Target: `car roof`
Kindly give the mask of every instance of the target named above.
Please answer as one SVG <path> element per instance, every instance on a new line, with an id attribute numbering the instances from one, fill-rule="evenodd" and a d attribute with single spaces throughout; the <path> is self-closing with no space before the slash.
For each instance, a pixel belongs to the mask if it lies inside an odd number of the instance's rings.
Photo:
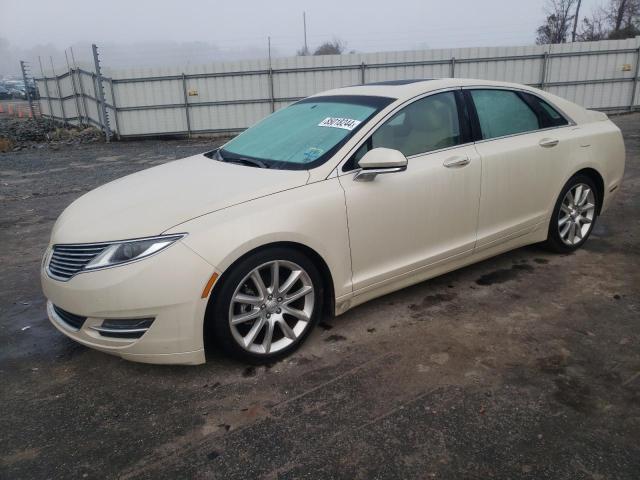
<path id="1" fill-rule="evenodd" d="M 448 88 L 477 86 L 496 87 L 501 87 L 515 89 L 528 90 L 532 91 L 536 89 L 520 84 L 487 80 L 456 78 L 442 78 L 440 79 L 418 79 L 398 80 L 377 82 L 338 88 L 318 93 L 315 96 L 352 95 L 359 95 L 389 97 L 402 100 L 414 97 L 418 95 L 432 91 Z"/>

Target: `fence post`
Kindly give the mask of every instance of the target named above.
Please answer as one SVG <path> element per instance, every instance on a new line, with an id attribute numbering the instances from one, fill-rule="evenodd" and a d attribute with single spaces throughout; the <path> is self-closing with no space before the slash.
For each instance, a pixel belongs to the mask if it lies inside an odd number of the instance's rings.
<path id="1" fill-rule="evenodd" d="M 96 77 L 95 73 L 91 72 L 91 79 L 93 87 L 93 99 L 95 102 L 97 114 L 97 123 L 99 124 L 100 130 L 104 131 L 105 128 L 99 102 L 98 95 L 98 89 L 97 84 Z"/>
<path id="2" fill-rule="evenodd" d="M 364 61 L 361 64 L 360 68 L 361 72 L 361 83 L 363 86 L 366 82 L 365 81 L 365 73 L 366 65 Z"/>
<path id="3" fill-rule="evenodd" d="M 39 55 L 38 59 L 41 71 L 43 82 L 44 80 L 45 92 L 47 97 L 47 101 L 49 108 L 49 118 L 52 122 L 55 120 L 54 117 L 51 98 L 48 86 L 48 81 L 44 73 L 43 67 L 42 65 L 41 58 Z"/>
<path id="4" fill-rule="evenodd" d="M 186 122 L 188 134 L 188 137 L 191 138 L 191 128 L 189 110 L 188 97 L 188 93 L 186 83 L 186 77 L 183 71 L 182 76 L 182 85 L 183 89 L 184 105 L 186 118 Z"/>
<path id="5" fill-rule="evenodd" d="M 67 126 L 67 120 L 64 105 L 64 99 L 63 101 L 60 85 L 59 77 L 56 75 L 53 62 L 52 56 L 50 56 L 50 60 L 52 71 L 53 74 L 56 81 L 58 96 L 58 97 L 60 104 L 61 112 L 63 123 L 63 125 Z"/>
<path id="6" fill-rule="evenodd" d="M 35 118 L 33 103 L 29 87 L 27 80 L 26 65 L 24 61 L 20 61 L 20 64 L 22 73 L 23 81 L 25 85 L 25 91 L 29 106 L 31 117 L 32 119 Z"/>
<path id="7" fill-rule="evenodd" d="M 271 111 L 272 113 L 275 111 L 275 107 L 274 86 L 274 79 L 273 70 L 270 66 L 269 71 L 269 90 L 271 106 Z"/>
<path id="8" fill-rule="evenodd" d="M 113 79 L 109 77 L 108 81 L 110 86 L 112 105 L 114 116 L 114 120 L 116 132 L 117 139 L 120 140 L 120 131 L 119 124 L 117 107 L 115 99 L 115 93 L 113 83 Z"/>
<path id="9" fill-rule="evenodd" d="M 98 55 L 98 50 L 96 45 L 92 43 L 92 49 L 94 61 L 94 65 L 96 74 L 95 78 L 97 87 L 96 91 L 98 102 L 98 107 L 102 117 L 102 123 L 104 128 L 106 143 L 110 142 L 111 135 L 104 97 L 103 80 L 101 73 L 100 65 Z"/>
<path id="10" fill-rule="evenodd" d="M 543 53 L 542 60 L 541 74 L 540 83 L 540 89 L 543 90 L 545 89 L 546 80 L 548 64 L 549 52 L 547 51 Z"/>
<path id="11" fill-rule="evenodd" d="M 87 100 L 84 88 L 82 77 L 82 70 L 76 67 L 75 72 L 77 76 L 78 81 L 78 85 L 80 92 L 84 114 L 84 121 L 87 126 L 91 125 L 89 114 L 87 106 Z M 74 64 L 75 66 L 75 61 Z"/>
<path id="12" fill-rule="evenodd" d="M 450 76 L 451 78 L 455 78 L 455 70 L 456 60 L 454 56 L 452 56 L 450 62 Z"/>
<path id="13" fill-rule="evenodd" d="M 80 108 L 80 104 L 74 77 L 73 72 L 69 63 L 68 56 L 65 48 L 65 57 L 72 86 L 72 89 L 74 97 L 76 108 L 76 116 L 79 126 L 83 125 L 82 118 Z"/>
<path id="14" fill-rule="evenodd" d="M 635 105 L 635 100 L 639 78 L 640 70 L 640 47 L 638 47 L 636 57 L 636 63 L 631 96 L 629 110 L 633 110 Z"/>
<path id="15" fill-rule="evenodd" d="M 77 66 L 73 50 L 73 47 L 70 47 L 70 51 L 72 59 L 73 64 L 76 71 L 80 93 L 82 100 L 82 104 L 84 112 L 85 124 L 90 127 L 90 120 L 88 111 L 87 106 L 87 101 L 84 89 L 82 78 L 82 74 L 81 70 Z"/>

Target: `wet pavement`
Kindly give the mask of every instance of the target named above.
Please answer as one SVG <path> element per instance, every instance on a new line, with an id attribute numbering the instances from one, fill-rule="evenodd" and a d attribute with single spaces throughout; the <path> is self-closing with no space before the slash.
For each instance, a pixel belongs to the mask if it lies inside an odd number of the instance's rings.
<path id="1" fill-rule="evenodd" d="M 137 478 L 294 479 L 306 478 L 589 479 L 640 479 L 640 114 L 613 117 L 626 134 L 627 170 L 622 190 L 609 211 L 601 218 L 585 248 L 571 255 L 554 255 L 536 246 L 523 248 L 369 302 L 336 319 L 325 319 L 295 355 L 274 365 L 249 367 L 212 353 L 206 366 L 174 367 L 135 364 L 82 347 L 63 336 L 48 323 L 39 283 L 39 262 L 53 223 L 64 207 L 87 190 L 128 173 L 208 149 L 212 140 L 143 141 L 47 148 L 0 155 L 0 382 L 0 478 Z"/>

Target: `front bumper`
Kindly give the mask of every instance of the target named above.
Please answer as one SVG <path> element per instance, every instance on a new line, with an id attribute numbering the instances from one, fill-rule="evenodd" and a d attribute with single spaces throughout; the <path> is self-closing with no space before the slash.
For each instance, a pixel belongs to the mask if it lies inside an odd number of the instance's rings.
<path id="1" fill-rule="evenodd" d="M 57 329 L 74 340 L 89 347 L 133 361 L 163 364 L 199 364 L 205 361 L 203 338 L 203 321 L 208 299 L 201 299 L 202 290 L 216 269 L 181 242 L 177 242 L 157 255 L 129 264 L 101 270 L 80 273 L 65 282 L 52 279 L 42 267 L 41 274 L 43 291 L 48 300 L 47 311 L 50 320 Z M 153 318 L 153 323 L 140 338 L 121 338 L 102 335 L 96 328 L 100 328 L 104 320 Z M 63 319 L 53 307 L 87 318 L 80 328 L 75 328 Z"/>

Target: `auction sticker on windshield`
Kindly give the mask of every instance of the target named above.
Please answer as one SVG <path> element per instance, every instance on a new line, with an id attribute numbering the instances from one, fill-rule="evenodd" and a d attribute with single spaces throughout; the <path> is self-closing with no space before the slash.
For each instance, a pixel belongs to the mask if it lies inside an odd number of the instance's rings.
<path id="1" fill-rule="evenodd" d="M 339 128 L 347 130 L 352 130 L 362 122 L 354 119 L 344 118 L 328 117 L 318 124 L 318 126 L 323 127 L 328 127 Z"/>

